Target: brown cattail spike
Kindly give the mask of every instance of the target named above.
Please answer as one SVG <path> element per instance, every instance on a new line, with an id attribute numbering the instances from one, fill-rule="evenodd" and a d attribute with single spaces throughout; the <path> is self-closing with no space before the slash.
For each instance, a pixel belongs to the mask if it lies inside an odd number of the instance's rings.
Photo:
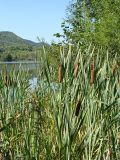
<path id="1" fill-rule="evenodd" d="M 115 73 L 116 67 L 116 62 L 114 62 L 112 66 L 112 75 L 116 74 Z"/>
<path id="2" fill-rule="evenodd" d="M 58 78 L 59 82 L 62 82 L 62 77 L 63 79 L 62 74 L 62 64 L 60 64 L 59 67 L 58 74 Z"/>
<path id="3" fill-rule="evenodd" d="M 110 146 L 108 153 L 109 157 L 112 157 L 112 148 Z"/>
<path id="4" fill-rule="evenodd" d="M 76 104 L 75 116 L 78 116 L 80 111 L 81 103 L 79 100 Z"/>
<path id="5" fill-rule="evenodd" d="M 79 62 L 77 62 L 74 66 L 74 76 L 77 77 L 79 65 Z"/>
<path id="6" fill-rule="evenodd" d="M 91 69 L 90 74 L 90 84 L 93 84 L 95 79 L 95 66 L 94 61 L 91 65 L 90 71 Z"/>
<path id="7" fill-rule="evenodd" d="M 4 77 L 4 83 L 7 87 L 9 83 L 8 77 L 6 74 Z"/>
<path id="8" fill-rule="evenodd" d="M 119 88 L 120 86 L 120 77 L 119 75 L 118 82 Z"/>

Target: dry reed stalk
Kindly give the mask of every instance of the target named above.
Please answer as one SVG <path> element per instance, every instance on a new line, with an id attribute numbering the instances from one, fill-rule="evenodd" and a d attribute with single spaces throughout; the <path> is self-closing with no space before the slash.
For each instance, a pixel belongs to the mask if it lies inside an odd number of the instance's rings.
<path id="1" fill-rule="evenodd" d="M 91 72 L 90 70 L 90 84 L 93 84 L 95 79 L 95 66 L 94 61 L 93 61 L 90 68 Z"/>
<path id="2" fill-rule="evenodd" d="M 112 66 L 112 75 L 114 75 L 116 70 L 116 64 L 115 62 Z"/>
<path id="3" fill-rule="evenodd" d="M 4 157 L 3 153 L 0 151 L 0 160 L 5 160 Z"/>
<path id="4" fill-rule="evenodd" d="M 59 82 L 62 82 L 63 77 L 62 74 L 62 64 L 59 65 L 58 74 L 58 78 Z"/>
<path id="5" fill-rule="evenodd" d="M 5 75 L 4 80 L 4 84 L 7 86 L 11 85 L 10 86 L 14 83 L 13 82 L 11 78 L 12 77 L 6 76 L 8 75 Z"/>
<path id="6" fill-rule="evenodd" d="M 109 147 L 105 160 L 110 160 L 112 156 L 112 149 L 110 148 Z"/>
<path id="7" fill-rule="evenodd" d="M 76 64 L 75 62 L 74 69 L 74 76 L 77 77 L 79 65 L 79 62 L 77 62 Z"/>
<path id="8" fill-rule="evenodd" d="M 16 114 L 16 119 L 20 117 L 21 115 L 18 111 Z"/>

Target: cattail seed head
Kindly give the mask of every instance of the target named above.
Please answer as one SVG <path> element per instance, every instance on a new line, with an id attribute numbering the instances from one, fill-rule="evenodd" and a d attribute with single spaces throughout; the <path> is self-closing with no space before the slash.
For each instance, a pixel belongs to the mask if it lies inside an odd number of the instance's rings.
<path id="1" fill-rule="evenodd" d="M 116 70 L 116 64 L 115 62 L 112 66 L 112 75 L 114 75 Z"/>
<path id="2" fill-rule="evenodd" d="M 58 74 L 58 78 L 59 82 L 62 82 L 63 77 L 62 74 L 62 64 L 59 65 Z"/>
<path id="3" fill-rule="evenodd" d="M 74 69 L 74 76 L 77 77 L 79 65 L 79 62 L 77 62 L 76 64 L 75 62 Z"/>
<path id="4" fill-rule="evenodd" d="M 7 87 L 9 83 L 8 77 L 9 76 L 5 75 L 4 79 L 4 83 Z"/>
<path id="5" fill-rule="evenodd" d="M 94 62 L 91 64 L 91 70 L 94 70 L 95 67 Z"/>
<path id="6" fill-rule="evenodd" d="M 81 105 L 81 101 L 79 100 L 76 104 L 76 106 L 75 115 L 78 116 L 79 114 Z"/>
<path id="7" fill-rule="evenodd" d="M 109 148 L 109 154 L 108 152 L 110 158 L 111 156 L 112 158 L 112 148 Z"/>
<path id="8" fill-rule="evenodd" d="M 118 82 L 119 88 L 120 86 L 120 77 L 119 75 Z"/>

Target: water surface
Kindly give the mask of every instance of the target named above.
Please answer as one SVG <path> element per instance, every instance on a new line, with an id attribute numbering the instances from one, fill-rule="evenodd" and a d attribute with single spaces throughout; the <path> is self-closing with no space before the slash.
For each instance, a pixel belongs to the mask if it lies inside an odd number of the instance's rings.
<path id="1" fill-rule="evenodd" d="M 29 83 L 31 88 L 35 88 L 35 87 L 37 84 L 37 70 L 40 69 L 40 63 L 37 61 L 16 61 L 18 62 L 13 61 L 11 62 L 0 62 L 0 71 L 4 71 L 7 72 L 8 75 L 10 71 L 14 69 L 15 71 L 19 71 L 20 69 L 24 71 L 28 71 L 29 75 Z"/>
<path id="2" fill-rule="evenodd" d="M 16 61 L 18 62 L 13 61 L 11 62 L 0 62 L 0 70 L 2 70 L 4 68 L 8 69 L 6 70 L 9 71 L 9 70 L 14 68 L 16 71 L 20 69 L 20 68 L 24 70 L 35 70 L 39 68 L 40 67 L 40 63 L 37 61 Z"/>

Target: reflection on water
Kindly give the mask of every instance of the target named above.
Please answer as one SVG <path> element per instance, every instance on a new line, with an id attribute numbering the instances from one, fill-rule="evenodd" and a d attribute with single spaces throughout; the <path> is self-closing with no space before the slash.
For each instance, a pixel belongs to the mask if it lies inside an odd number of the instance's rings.
<path id="1" fill-rule="evenodd" d="M 9 75 L 9 71 L 13 70 L 14 69 L 15 71 L 19 71 L 17 70 L 22 69 L 24 71 L 29 71 L 30 78 L 29 79 L 29 84 L 31 89 L 35 89 L 35 88 L 37 85 L 37 80 L 38 82 L 37 76 L 38 76 L 37 72 L 40 68 L 40 64 L 39 62 L 29 61 L 30 62 L 26 61 L 28 62 L 24 61 L 25 62 L 21 61 L 23 62 L 0 62 L 0 71 L 7 71 L 8 76 Z M 58 89 L 58 84 L 57 84 L 53 82 L 50 85 L 51 89 L 55 90 Z M 44 89 L 47 90 L 48 90 L 49 86 L 46 82 L 45 85 L 45 87 L 42 81 L 40 81 L 40 83 L 42 86 L 42 87 L 44 86 Z"/>
<path id="2" fill-rule="evenodd" d="M 35 89 L 35 88 L 37 85 L 37 77 L 32 77 L 34 78 L 29 79 L 29 84 L 31 89 Z"/>
<path id="3" fill-rule="evenodd" d="M 37 71 L 40 67 L 40 63 L 36 61 L 21 61 L 19 62 L 0 62 L 0 71 L 4 71 L 7 72 L 8 76 L 10 74 L 8 73 L 12 70 L 19 71 L 20 69 L 24 71 L 29 71 L 30 78 L 29 81 L 30 88 L 34 89 L 37 84 L 37 76 L 36 78 L 37 74 Z"/>
<path id="4" fill-rule="evenodd" d="M 0 62 L 0 70 L 4 69 L 5 68 L 8 72 L 12 69 L 15 69 L 15 71 L 18 71 L 20 68 L 24 70 L 36 70 L 40 65 L 40 63 L 36 61 L 22 61 L 18 62 Z"/>

